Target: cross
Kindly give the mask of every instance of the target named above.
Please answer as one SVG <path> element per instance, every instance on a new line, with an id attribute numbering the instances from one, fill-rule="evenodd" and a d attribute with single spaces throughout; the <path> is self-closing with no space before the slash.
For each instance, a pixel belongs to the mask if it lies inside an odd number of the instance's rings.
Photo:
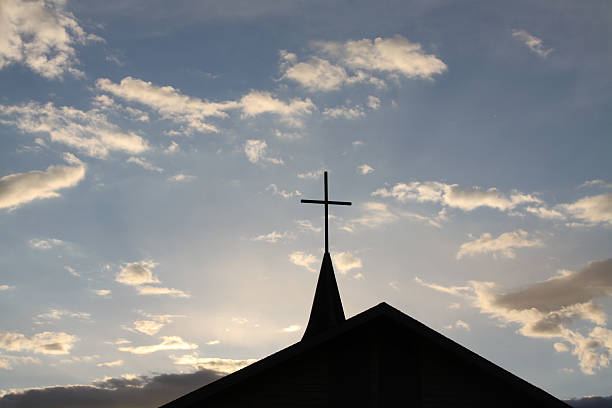
<path id="1" fill-rule="evenodd" d="M 328 200 L 328 191 L 327 170 L 324 173 L 324 200 L 314 200 L 302 199 L 301 202 L 302 203 L 324 204 L 325 208 L 325 253 L 328 253 L 329 246 L 328 243 L 328 205 L 347 205 L 349 206 L 353 203 L 342 201 L 332 201 Z"/>

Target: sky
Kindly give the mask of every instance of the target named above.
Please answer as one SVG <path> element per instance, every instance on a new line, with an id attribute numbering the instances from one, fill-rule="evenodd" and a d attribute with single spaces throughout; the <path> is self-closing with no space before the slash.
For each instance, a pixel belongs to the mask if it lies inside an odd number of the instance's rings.
<path id="1" fill-rule="evenodd" d="M 383 301 L 561 399 L 612 395 L 612 329 L 607 319 L 612 310 L 612 49 L 612 6 L 609 1 L 366 1 L 124 0 L 120 1 L 0 0 L 0 406 L 33 406 L 64 395 L 134 402 L 138 389 L 162 402 L 169 383 L 177 396 L 299 341 L 306 326 L 323 251 L 323 208 L 298 201 L 323 198 L 323 171 L 329 171 L 329 199 L 353 202 L 351 207 L 330 207 L 330 249 L 347 318 Z"/>

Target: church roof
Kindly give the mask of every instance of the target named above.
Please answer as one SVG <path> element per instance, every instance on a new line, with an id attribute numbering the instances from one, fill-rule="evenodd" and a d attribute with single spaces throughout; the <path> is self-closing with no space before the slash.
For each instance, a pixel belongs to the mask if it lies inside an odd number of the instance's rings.
<path id="1" fill-rule="evenodd" d="M 235 385 L 239 384 L 280 365 L 327 342 L 331 341 L 352 330 L 368 324 L 381 318 L 385 318 L 414 334 L 420 336 L 453 354 L 457 358 L 477 367 L 488 375 L 496 378 L 510 387 L 527 395 L 542 406 L 553 407 L 570 407 L 546 392 L 514 375 L 428 327 L 398 310 L 383 302 L 359 314 L 328 330 L 306 337 L 301 341 L 235 372 L 166 404 L 161 408 L 178 408 L 196 406 L 210 397 L 222 392 Z"/>
<path id="2" fill-rule="evenodd" d="M 345 317 L 330 255 L 327 251 L 324 255 L 318 280 L 308 324 L 302 339 L 309 338 L 339 325 L 345 321 Z"/>

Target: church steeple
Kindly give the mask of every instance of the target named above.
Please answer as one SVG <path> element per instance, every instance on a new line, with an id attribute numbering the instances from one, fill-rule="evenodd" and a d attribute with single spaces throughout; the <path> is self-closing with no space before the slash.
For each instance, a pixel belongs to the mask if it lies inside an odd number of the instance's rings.
<path id="1" fill-rule="evenodd" d="M 324 255 L 318 280 L 308 324 L 302 339 L 316 335 L 340 324 L 345 321 L 345 317 L 335 277 L 331 258 L 328 251 Z"/>
<path id="2" fill-rule="evenodd" d="M 328 205 L 351 205 L 351 202 L 335 201 L 328 200 L 328 189 L 327 170 L 324 173 L 324 200 L 311 200 L 301 199 L 302 203 L 324 204 L 325 208 L 325 250 L 312 307 L 308 324 L 302 339 L 316 335 L 340 324 L 345 321 L 345 317 L 334 273 L 331 257 L 329 253 L 328 230 Z"/>

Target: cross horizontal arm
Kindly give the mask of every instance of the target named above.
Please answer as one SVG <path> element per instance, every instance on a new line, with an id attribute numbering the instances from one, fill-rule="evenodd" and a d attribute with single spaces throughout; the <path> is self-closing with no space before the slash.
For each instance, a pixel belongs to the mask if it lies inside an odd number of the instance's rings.
<path id="1" fill-rule="evenodd" d="M 301 203 L 310 203 L 321 204 L 340 205 L 345 205 L 349 206 L 353 204 L 351 202 L 337 201 L 333 201 L 315 200 L 303 199 L 302 198 Z"/>

